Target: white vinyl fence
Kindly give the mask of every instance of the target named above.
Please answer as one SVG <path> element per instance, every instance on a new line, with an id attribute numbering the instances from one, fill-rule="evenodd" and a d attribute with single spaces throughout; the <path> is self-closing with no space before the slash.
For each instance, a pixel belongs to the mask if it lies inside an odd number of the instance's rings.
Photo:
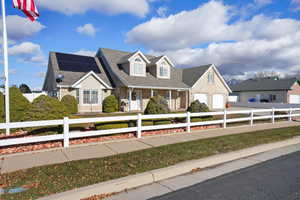
<path id="1" fill-rule="evenodd" d="M 121 133 L 136 132 L 136 136 L 141 139 L 142 135 L 142 131 L 175 128 L 186 128 L 187 132 L 191 132 L 191 127 L 196 126 L 221 124 L 225 129 L 228 123 L 232 123 L 249 121 L 250 125 L 253 126 L 255 120 L 261 120 L 270 119 L 273 124 L 275 123 L 275 119 L 280 118 L 287 118 L 290 122 L 293 117 L 300 116 L 300 113 L 295 111 L 300 111 L 300 108 L 290 108 L 286 109 L 266 109 L 244 110 L 229 111 L 225 110 L 220 112 L 187 113 L 177 114 L 147 115 L 140 114 L 127 116 L 106 117 L 94 118 L 70 119 L 66 117 L 62 120 L 35 121 L 31 122 L 20 122 L 5 124 L 7 123 L 0 123 L 0 129 L 4 129 L 9 128 L 13 129 L 18 128 L 41 127 L 46 126 L 54 126 L 63 125 L 63 134 L 18 138 L 14 139 L 0 139 L 0 147 L 15 145 L 54 141 L 63 141 L 64 147 L 69 147 L 69 143 L 70 139 L 117 134 Z M 89 123 L 106 122 L 127 121 L 129 120 L 136 121 L 137 126 L 135 127 L 124 128 L 104 130 L 100 130 L 80 132 L 70 132 L 69 126 L 72 124 L 82 124 Z M 157 119 L 167 119 L 170 118 L 186 118 L 186 123 L 171 124 L 165 125 L 142 126 L 142 120 Z M 212 116 L 219 116 L 223 116 L 221 120 L 213 120 L 197 122 L 191 122 L 191 117 Z M 241 114 L 248 115 L 247 117 L 228 119 L 229 114 Z M 276 115 L 276 112 L 280 112 L 285 114 Z M 259 116 L 255 116 L 255 114 L 259 114 Z"/>

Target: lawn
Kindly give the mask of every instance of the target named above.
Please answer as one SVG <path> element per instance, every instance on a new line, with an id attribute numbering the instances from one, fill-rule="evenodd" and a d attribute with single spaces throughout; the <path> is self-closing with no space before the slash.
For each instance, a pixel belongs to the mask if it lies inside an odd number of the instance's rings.
<path id="1" fill-rule="evenodd" d="M 118 178 L 140 173 L 147 171 L 165 167 L 189 160 L 198 159 L 209 156 L 241 149 L 261 144 L 285 140 L 300 135 L 300 126 L 285 128 L 252 132 L 236 135 L 230 135 L 175 144 L 168 145 L 150 149 L 112 156 L 104 158 L 76 161 L 60 164 L 33 168 L 31 169 L 0 175 L 0 187 L 12 188 L 22 186 L 27 186 L 31 189 L 18 194 L 10 194 L 2 195 L 0 199 L 7 200 L 11 200 L 15 199 L 22 200 L 33 199 L 55 193 L 63 192 L 68 190 L 93 184 Z"/>

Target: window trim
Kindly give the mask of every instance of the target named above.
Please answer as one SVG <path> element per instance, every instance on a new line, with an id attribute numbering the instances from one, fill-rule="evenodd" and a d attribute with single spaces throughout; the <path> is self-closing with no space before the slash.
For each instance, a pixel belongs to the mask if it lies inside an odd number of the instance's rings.
<path id="1" fill-rule="evenodd" d="M 100 99 L 99 95 L 100 93 L 98 89 L 83 89 L 82 92 L 82 105 L 85 106 L 96 105 L 100 105 Z M 86 104 L 84 101 L 84 93 L 85 91 L 89 91 L 89 99 L 91 102 L 92 96 L 92 92 L 97 91 L 97 103 L 90 103 Z"/>
<path id="2" fill-rule="evenodd" d="M 208 72 L 207 77 L 207 78 L 209 84 L 214 84 L 215 82 L 215 77 L 214 72 L 210 71 L 212 72 Z"/>
<path id="3" fill-rule="evenodd" d="M 169 78 L 170 76 L 170 66 L 166 63 L 168 62 L 164 61 L 160 63 L 158 69 L 159 67 L 159 78 Z M 164 75 L 161 74 L 161 72 L 166 72 L 166 74 Z M 162 70 L 164 71 L 161 71 Z"/>
<path id="4" fill-rule="evenodd" d="M 140 76 L 145 77 L 146 75 L 146 65 L 144 61 L 141 57 L 137 56 L 139 57 L 134 58 L 131 62 L 130 64 L 131 68 L 130 73 L 131 71 L 130 75 L 133 76 Z M 142 68 L 140 69 L 142 73 L 141 74 L 139 73 L 134 73 L 136 72 L 135 69 L 137 68 L 134 68 L 138 65 L 139 65 L 141 66 L 138 66 Z M 140 61 L 137 61 L 138 60 Z"/>

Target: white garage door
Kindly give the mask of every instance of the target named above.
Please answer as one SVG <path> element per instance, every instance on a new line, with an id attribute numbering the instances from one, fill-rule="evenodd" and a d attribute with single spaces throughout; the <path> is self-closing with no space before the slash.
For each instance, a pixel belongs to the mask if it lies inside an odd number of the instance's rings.
<path id="1" fill-rule="evenodd" d="M 206 103 L 204 104 L 208 105 L 207 100 L 207 95 L 206 94 L 202 94 L 198 93 L 200 94 L 194 94 L 194 101 L 199 100 L 201 104 L 202 103 Z"/>
<path id="2" fill-rule="evenodd" d="M 290 95 L 289 98 L 289 103 L 292 104 L 299 104 L 300 102 L 300 95 Z"/>
<path id="3" fill-rule="evenodd" d="M 219 94 L 215 94 L 214 96 L 213 94 L 213 109 L 223 109 L 224 107 L 224 99 L 223 95 Z"/>

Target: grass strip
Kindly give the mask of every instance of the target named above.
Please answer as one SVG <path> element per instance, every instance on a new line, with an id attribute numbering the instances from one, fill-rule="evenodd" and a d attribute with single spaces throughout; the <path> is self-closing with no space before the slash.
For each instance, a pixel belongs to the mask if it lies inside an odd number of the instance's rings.
<path id="1" fill-rule="evenodd" d="M 32 199 L 81 187 L 126 176 L 141 173 L 147 171 L 161 168 L 176 164 L 180 162 L 194 159 L 198 159 L 213 155 L 237 150 L 255 146 L 261 144 L 269 143 L 288 139 L 300 135 L 300 126 L 275 129 L 252 132 L 235 135 L 230 135 L 181 143 L 168 145 L 109 157 L 104 158 L 84 160 L 39 167 L 6 174 L 0 175 L 0 187 L 12 188 L 22 186 L 28 187 L 30 190 L 16 194 L 5 194 L 0 197 L 1 200 L 11 200 L 15 199 L 22 200 Z"/>

